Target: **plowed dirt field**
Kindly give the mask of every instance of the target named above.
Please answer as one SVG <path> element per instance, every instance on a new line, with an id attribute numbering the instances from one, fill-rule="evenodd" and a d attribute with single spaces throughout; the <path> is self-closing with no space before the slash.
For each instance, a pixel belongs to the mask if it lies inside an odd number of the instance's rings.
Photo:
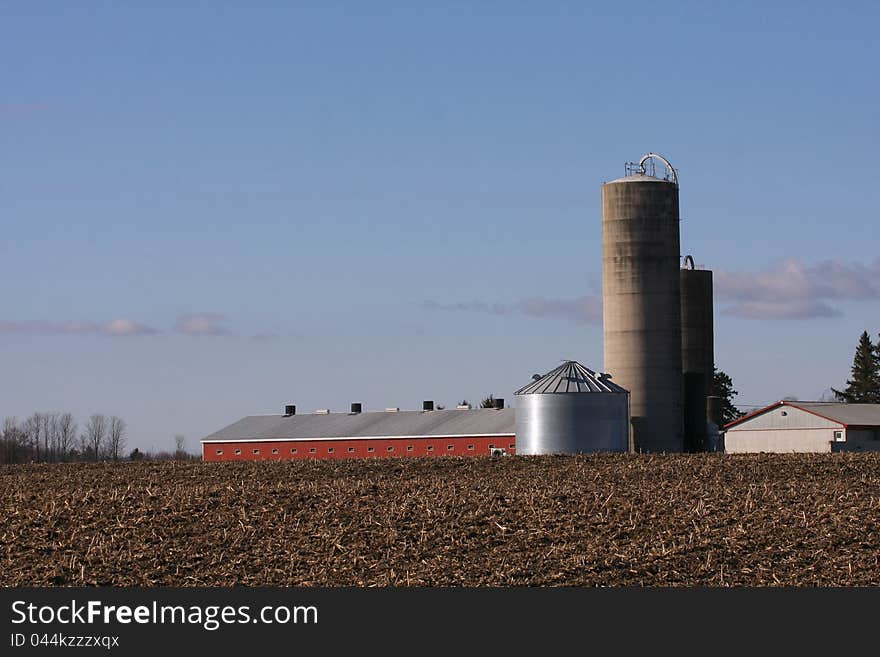
<path id="1" fill-rule="evenodd" d="M 0 584 L 7 586 L 50 585 L 198 586 L 263 585 L 337 586 L 668 585 L 880 585 L 880 454 L 836 455 L 609 455 L 566 457 L 444 458 L 235 463 L 136 463 L 3 466 L 0 470 Z"/>

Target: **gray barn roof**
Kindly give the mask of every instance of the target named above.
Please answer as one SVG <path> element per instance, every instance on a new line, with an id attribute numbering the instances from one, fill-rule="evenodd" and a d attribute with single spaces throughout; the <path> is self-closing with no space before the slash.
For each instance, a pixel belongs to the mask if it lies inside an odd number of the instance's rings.
<path id="1" fill-rule="evenodd" d="M 775 408 L 782 406 L 792 406 L 847 426 L 880 427 L 880 404 L 851 404 L 840 402 L 808 402 L 783 400 L 753 412 L 726 425 L 725 430 L 733 427 Z"/>
<path id="2" fill-rule="evenodd" d="M 583 393 L 626 393 L 627 391 L 617 384 L 612 382 L 607 374 L 596 375 L 595 372 L 575 361 L 566 361 L 537 380 L 521 388 L 514 393 L 515 395 L 536 394 Z"/>
<path id="3" fill-rule="evenodd" d="M 805 402 L 795 401 L 785 403 L 822 416 L 849 426 L 880 426 L 880 404 L 850 404 L 839 402 Z"/>
<path id="4" fill-rule="evenodd" d="M 462 436 L 513 435 L 515 431 L 514 408 L 498 409 L 445 410 L 425 411 L 377 412 L 292 415 L 248 416 L 206 437 L 202 442 L 242 440 L 288 440 L 435 436 L 439 437 Z"/>

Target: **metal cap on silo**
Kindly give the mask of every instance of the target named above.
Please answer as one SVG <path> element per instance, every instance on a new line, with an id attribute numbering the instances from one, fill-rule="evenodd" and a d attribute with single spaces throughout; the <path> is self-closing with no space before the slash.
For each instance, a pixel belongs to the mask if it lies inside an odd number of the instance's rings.
<path id="1" fill-rule="evenodd" d="M 641 158 L 639 162 L 626 162 L 625 167 L 626 176 L 615 180 L 605 184 L 611 184 L 625 182 L 662 182 L 671 183 L 677 187 L 679 184 L 677 171 L 665 157 L 657 153 L 649 152 Z M 660 161 L 665 167 L 665 171 L 661 177 L 656 174 L 655 161 Z"/>
<path id="2" fill-rule="evenodd" d="M 612 380 L 609 374 L 596 372 L 573 360 L 567 360 L 561 365 L 516 391 L 517 400 L 516 427 L 516 452 L 523 455 L 599 452 L 626 452 L 629 445 L 629 392 Z"/>

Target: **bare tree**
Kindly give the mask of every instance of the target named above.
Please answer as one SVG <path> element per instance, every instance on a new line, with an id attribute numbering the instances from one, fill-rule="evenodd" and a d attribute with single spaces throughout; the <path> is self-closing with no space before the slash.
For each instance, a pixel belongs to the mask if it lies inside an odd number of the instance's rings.
<path id="1" fill-rule="evenodd" d="M 107 438 L 108 455 L 114 460 L 119 460 L 125 445 L 126 424 L 124 420 L 116 416 L 112 416 L 109 421 L 108 440 Z"/>
<path id="2" fill-rule="evenodd" d="M 58 432 L 58 419 L 61 413 L 55 412 L 48 412 L 44 414 L 44 430 L 45 460 L 53 462 L 60 460 L 60 450 Z"/>
<path id="3" fill-rule="evenodd" d="M 2 453 L 0 457 L 3 463 L 19 463 L 23 458 L 25 447 L 25 436 L 23 431 L 18 425 L 15 417 L 7 417 L 4 421 L 2 429 Z"/>
<path id="4" fill-rule="evenodd" d="M 46 412 L 41 414 L 40 419 L 40 429 L 42 460 L 45 462 L 50 462 L 55 460 L 54 440 L 56 413 Z"/>
<path id="5" fill-rule="evenodd" d="M 40 443 L 40 457 L 36 460 L 41 461 L 52 461 L 51 454 L 49 450 L 49 434 L 51 433 L 52 419 L 49 413 L 38 413 L 40 420 L 39 428 L 37 431 Z"/>
<path id="6" fill-rule="evenodd" d="M 72 414 L 68 412 L 58 416 L 56 423 L 56 429 L 58 448 L 60 455 L 60 460 L 69 460 L 72 454 L 76 437 L 77 429 L 77 424 Z"/>
<path id="7" fill-rule="evenodd" d="M 81 439 L 84 455 L 93 460 L 98 461 L 101 455 L 101 449 L 105 442 L 107 434 L 107 418 L 101 414 L 93 414 L 90 417 L 84 429 Z"/>
<path id="8" fill-rule="evenodd" d="M 62 443 L 65 437 L 62 432 L 68 429 L 62 426 L 62 414 L 58 412 L 47 412 L 40 415 L 40 427 L 42 460 L 52 462 L 65 460 L 67 450 Z M 72 422 L 72 417 L 69 413 L 64 415 L 69 417 Z"/>
<path id="9" fill-rule="evenodd" d="M 41 442 L 42 414 L 35 412 L 23 423 L 22 427 L 24 442 L 27 449 L 30 453 L 30 459 L 36 461 L 40 461 L 41 454 L 40 450 Z"/>
<path id="10" fill-rule="evenodd" d="M 181 434 L 176 434 L 174 438 L 175 444 L 175 449 L 174 458 L 177 460 L 182 460 L 186 459 L 187 455 L 185 449 L 185 437 Z"/>

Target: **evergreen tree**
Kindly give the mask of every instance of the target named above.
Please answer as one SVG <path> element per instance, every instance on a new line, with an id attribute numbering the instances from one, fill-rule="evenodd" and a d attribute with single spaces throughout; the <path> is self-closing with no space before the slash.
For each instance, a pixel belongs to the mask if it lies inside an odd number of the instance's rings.
<path id="1" fill-rule="evenodd" d="M 851 373 L 851 378 L 847 380 L 846 388 L 841 391 L 831 388 L 837 400 L 849 403 L 880 403 L 880 341 L 877 347 L 872 344 L 868 332 L 864 331 L 861 335 L 855 353 Z"/>
<path id="2" fill-rule="evenodd" d="M 880 386 L 880 332 L 878 332 L 878 338 L 877 342 L 875 346 L 875 361 L 877 365 L 876 374 L 877 378 L 878 386 Z"/>
<path id="3" fill-rule="evenodd" d="M 713 378 L 709 395 L 721 397 L 722 403 L 721 413 L 723 426 L 745 415 L 745 413 L 739 411 L 733 403 L 733 398 L 738 395 L 738 391 L 733 388 L 733 383 L 731 377 L 724 372 L 720 370 L 715 366 L 713 372 Z"/>

